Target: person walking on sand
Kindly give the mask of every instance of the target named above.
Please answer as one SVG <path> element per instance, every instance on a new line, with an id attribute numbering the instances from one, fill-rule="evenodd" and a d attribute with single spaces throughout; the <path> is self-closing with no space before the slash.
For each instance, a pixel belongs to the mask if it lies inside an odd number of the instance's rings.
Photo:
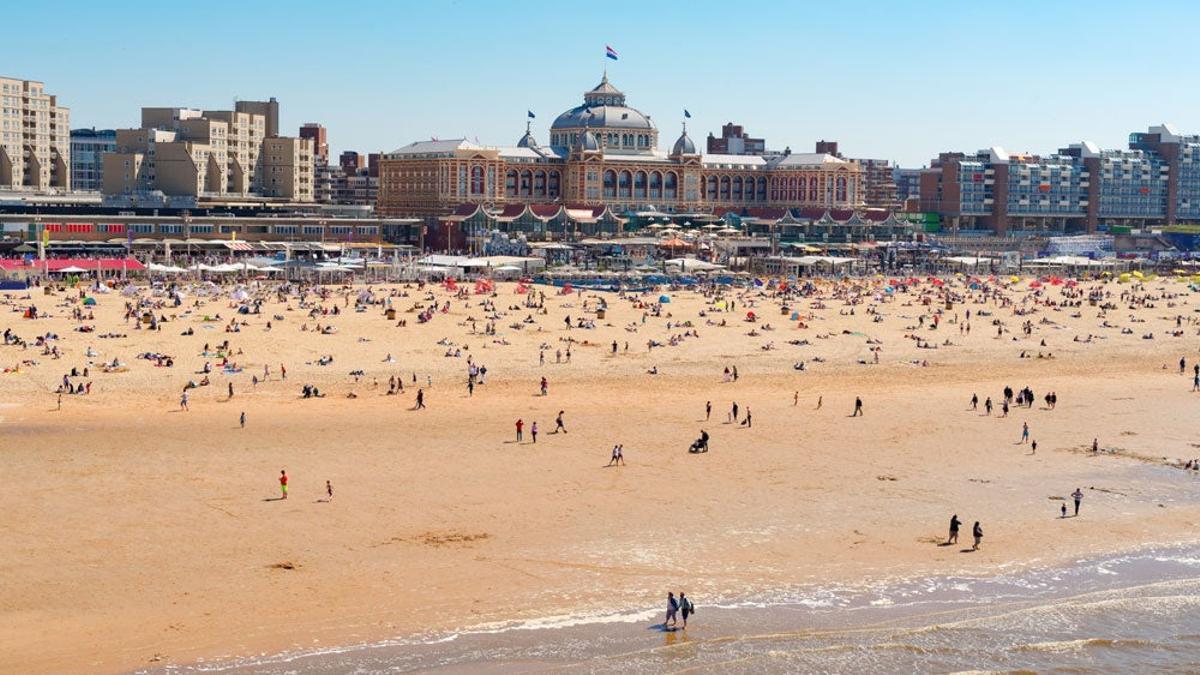
<path id="1" fill-rule="evenodd" d="M 1067 506 L 1065 502 L 1065 500 L 1061 505 L 1061 515 L 1060 517 L 1065 519 L 1067 516 Z"/>
<path id="2" fill-rule="evenodd" d="M 690 601 L 686 598 L 684 592 L 679 592 L 679 599 L 680 611 L 682 619 L 682 627 L 686 629 L 689 615 L 692 613 L 692 609 Z"/>
<path id="3" fill-rule="evenodd" d="M 281 499 L 288 499 L 288 477 L 285 470 L 281 470 L 280 474 L 279 481 L 281 492 Z"/>
<path id="4" fill-rule="evenodd" d="M 331 481 L 327 479 L 326 483 L 326 487 L 327 495 L 326 502 L 332 501 L 333 495 L 333 491 Z"/>
<path id="5" fill-rule="evenodd" d="M 798 406 L 798 390 L 796 390 L 795 392 L 794 390 L 793 403 L 793 407 L 794 407 Z"/>
<path id="6" fill-rule="evenodd" d="M 1028 442 L 1029 438 L 1029 428 L 1027 422 L 1023 422 L 1023 427 L 1021 440 L 1021 444 Z"/>
<path id="7" fill-rule="evenodd" d="M 746 411 L 746 415 L 741 425 L 748 427 L 752 427 L 752 416 L 750 408 L 747 405 Z"/>
<path id="8" fill-rule="evenodd" d="M 609 464 L 606 466 L 622 465 L 624 464 L 623 455 L 623 446 L 618 444 L 619 445 L 614 445 Z"/>
<path id="9" fill-rule="evenodd" d="M 523 430 L 524 424 L 523 419 L 518 419 L 515 424 L 516 434 L 516 441 L 519 443 L 523 441 Z"/>
<path id="10" fill-rule="evenodd" d="M 230 399 L 231 400 L 234 396 L 234 392 L 232 382 L 228 382 L 230 383 L 227 383 L 228 391 L 228 399 Z"/>
<path id="11" fill-rule="evenodd" d="M 560 410 L 557 415 L 555 420 L 556 424 L 555 429 L 553 433 L 557 434 L 561 431 L 563 434 L 567 433 L 563 419 L 564 411 Z"/>
<path id="12" fill-rule="evenodd" d="M 1036 454 L 1037 446 L 1037 442 L 1038 441 L 1034 440 L 1031 443 L 1031 454 Z"/>
<path id="13" fill-rule="evenodd" d="M 531 434 L 532 443 L 536 444 L 537 440 L 538 428 L 537 422 L 533 421 L 530 428 Z"/>
<path id="14" fill-rule="evenodd" d="M 705 421 L 709 421 L 711 414 L 712 407 L 711 400 L 706 401 L 705 410 Z M 61 395 L 60 398 L 61 400 Z"/>
<path id="15" fill-rule="evenodd" d="M 978 404 L 979 400 L 977 394 L 973 393 L 970 402 L 971 410 L 975 412 L 978 408 Z"/>
<path id="16" fill-rule="evenodd" d="M 540 381 L 540 390 L 541 396 L 548 396 L 548 382 L 547 378 L 543 376 Z"/>
<path id="17" fill-rule="evenodd" d="M 189 396 L 187 391 L 183 391 L 180 402 L 180 409 L 183 411 L 189 411 Z"/>
<path id="18" fill-rule="evenodd" d="M 860 397 L 856 397 L 855 401 L 854 410 L 851 416 L 854 417 L 863 416 L 863 406 L 862 401 Z"/>
<path id="19" fill-rule="evenodd" d="M 416 405 L 415 409 L 419 410 L 426 408 L 424 401 L 424 394 L 423 389 L 419 388 L 416 397 Z"/>
<path id="20" fill-rule="evenodd" d="M 978 550 L 983 536 L 983 532 L 979 521 L 976 521 L 973 526 L 973 536 L 974 542 L 971 550 L 974 551 Z"/>
<path id="21" fill-rule="evenodd" d="M 244 411 L 243 410 L 240 414 L 239 423 L 240 421 L 240 428 L 245 428 L 246 419 L 246 415 Z"/>
<path id="22" fill-rule="evenodd" d="M 665 629 L 669 625 L 674 628 L 677 621 L 676 616 L 679 606 L 673 592 L 668 592 L 666 617 L 663 625 Z"/>
<path id="23" fill-rule="evenodd" d="M 949 535 L 947 540 L 947 544 L 956 544 L 958 541 L 959 531 L 961 522 L 955 513 L 950 520 L 949 531 Z"/>
<path id="24" fill-rule="evenodd" d="M 736 424 L 739 418 L 739 407 L 736 401 L 732 402 L 731 411 L 730 421 Z"/>
<path id="25" fill-rule="evenodd" d="M 1078 487 L 1071 495 L 1074 501 L 1074 515 L 1077 517 L 1079 513 L 1080 506 L 1084 495 Z"/>
<path id="26" fill-rule="evenodd" d="M 989 416 L 991 415 L 993 407 L 992 401 L 990 397 L 987 397 L 984 404 L 985 410 L 985 414 Z"/>

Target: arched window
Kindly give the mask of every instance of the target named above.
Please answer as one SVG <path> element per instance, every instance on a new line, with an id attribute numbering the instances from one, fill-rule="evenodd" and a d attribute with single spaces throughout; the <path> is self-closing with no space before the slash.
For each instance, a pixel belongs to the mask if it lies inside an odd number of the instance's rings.
<path id="1" fill-rule="evenodd" d="M 473 166 L 471 169 L 470 191 L 472 195 L 484 195 L 484 169 L 480 166 Z"/>
<path id="2" fill-rule="evenodd" d="M 534 196 L 541 197 L 546 197 L 546 172 L 539 170 L 534 175 Z"/>
<path id="3" fill-rule="evenodd" d="M 766 201 L 767 197 L 767 180 L 764 176 L 757 179 L 757 201 Z"/>
<path id="4" fill-rule="evenodd" d="M 793 202 L 797 200 L 797 178 L 792 177 L 788 179 L 788 200 Z"/>
<path id="5" fill-rule="evenodd" d="M 733 179 L 732 184 L 732 201 L 741 201 L 743 194 L 743 178 L 739 176 Z"/>
<path id="6" fill-rule="evenodd" d="M 662 198 L 662 174 L 657 171 L 652 171 L 649 176 L 649 198 L 655 200 Z"/>
<path id="7" fill-rule="evenodd" d="M 720 191 L 719 198 L 722 200 L 728 201 L 730 197 L 731 182 L 729 176 L 722 176 L 720 179 Z"/>
<path id="8" fill-rule="evenodd" d="M 604 171 L 603 180 L 603 193 L 605 198 L 615 198 L 616 194 L 616 173 L 611 170 Z"/>
<path id="9" fill-rule="evenodd" d="M 707 177 L 706 200 L 717 200 L 717 186 L 718 180 L 716 176 L 711 175 Z"/>
<path id="10" fill-rule="evenodd" d="M 530 170 L 526 170 L 521 173 L 520 182 L 520 187 L 519 192 L 521 196 L 532 196 L 532 174 Z"/>
<path id="11" fill-rule="evenodd" d="M 817 177 L 814 176 L 809 178 L 809 193 L 808 197 L 809 201 L 814 202 L 818 201 L 819 186 L 819 182 Z"/>
<path id="12" fill-rule="evenodd" d="M 637 171 L 634 176 L 634 198 L 639 199 L 646 199 L 647 176 L 646 172 L 642 171 Z"/>
<path id="13" fill-rule="evenodd" d="M 771 200 L 775 201 L 780 199 L 780 191 L 779 189 L 780 179 L 776 177 L 771 177 Z"/>
<path id="14" fill-rule="evenodd" d="M 552 199 L 557 199 L 560 195 L 560 171 L 551 171 L 549 174 L 549 179 L 548 196 Z"/>
<path id="15" fill-rule="evenodd" d="M 847 179 L 844 177 L 838 177 L 836 180 L 836 200 L 841 203 L 845 203 L 848 199 L 847 194 Z"/>
<path id="16" fill-rule="evenodd" d="M 667 200 L 672 200 L 677 198 L 677 176 L 675 172 L 670 171 L 666 173 L 665 180 L 665 190 L 664 195 Z"/>
<path id="17" fill-rule="evenodd" d="M 518 174 L 516 170 L 510 170 L 506 172 L 505 185 L 505 193 L 507 197 L 517 197 Z"/>
<path id="18" fill-rule="evenodd" d="M 623 198 L 628 199 L 631 195 L 631 175 L 629 171 L 623 171 L 619 173 L 618 184 L 618 198 Z"/>

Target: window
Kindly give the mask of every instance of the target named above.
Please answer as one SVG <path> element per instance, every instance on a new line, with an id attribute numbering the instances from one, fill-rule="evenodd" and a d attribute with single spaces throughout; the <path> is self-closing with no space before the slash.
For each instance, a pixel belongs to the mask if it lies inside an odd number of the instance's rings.
<path id="1" fill-rule="evenodd" d="M 631 185 L 631 173 L 628 171 L 623 171 L 619 173 L 618 182 L 618 198 L 630 198 L 631 194 L 630 183 Z"/>
<path id="2" fill-rule="evenodd" d="M 603 193 L 605 198 L 615 198 L 616 194 L 616 172 L 609 170 L 604 172 L 603 187 Z"/>
<path id="3" fill-rule="evenodd" d="M 484 169 L 480 166 L 473 166 L 471 169 L 471 174 L 470 191 L 472 195 L 484 195 Z"/>
<path id="4" fill-rule="evenodd" d="M 659 171 L 654 171 L 649 174 L 649 198 L 653 200 L 661 199 L 662 195 L 662 175 Z"/>
<path id="5" fill-rule="evenodd" d="M 672 171 L 666 172 L 664 195 L 667 200 L 672 200 L 677 198 L 677 174 Z"/>

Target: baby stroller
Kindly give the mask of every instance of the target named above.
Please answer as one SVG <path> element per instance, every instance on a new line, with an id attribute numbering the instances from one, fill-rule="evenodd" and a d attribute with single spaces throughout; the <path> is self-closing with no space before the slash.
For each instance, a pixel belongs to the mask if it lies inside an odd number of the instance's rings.
<path id="1" fill-rule="evenodd" d="M 708 444 L 708 434 L 703 431 L 701 437 L 694 441 L 692 445 L 689 448 L 688 452 L 693 454 L 697 453 L 708 452 L 709 449 Z"/>

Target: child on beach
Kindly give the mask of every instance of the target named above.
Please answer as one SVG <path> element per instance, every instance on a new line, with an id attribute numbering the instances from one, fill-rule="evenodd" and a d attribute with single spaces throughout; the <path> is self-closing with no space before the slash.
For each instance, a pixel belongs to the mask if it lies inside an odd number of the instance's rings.
<path id="1" fill-rule="evenodd" d="M 285 470 L 281 470 L 280 475 L 279 481 L 281 492 L 281 499 L 288 499 L 288 477 Z"/>

